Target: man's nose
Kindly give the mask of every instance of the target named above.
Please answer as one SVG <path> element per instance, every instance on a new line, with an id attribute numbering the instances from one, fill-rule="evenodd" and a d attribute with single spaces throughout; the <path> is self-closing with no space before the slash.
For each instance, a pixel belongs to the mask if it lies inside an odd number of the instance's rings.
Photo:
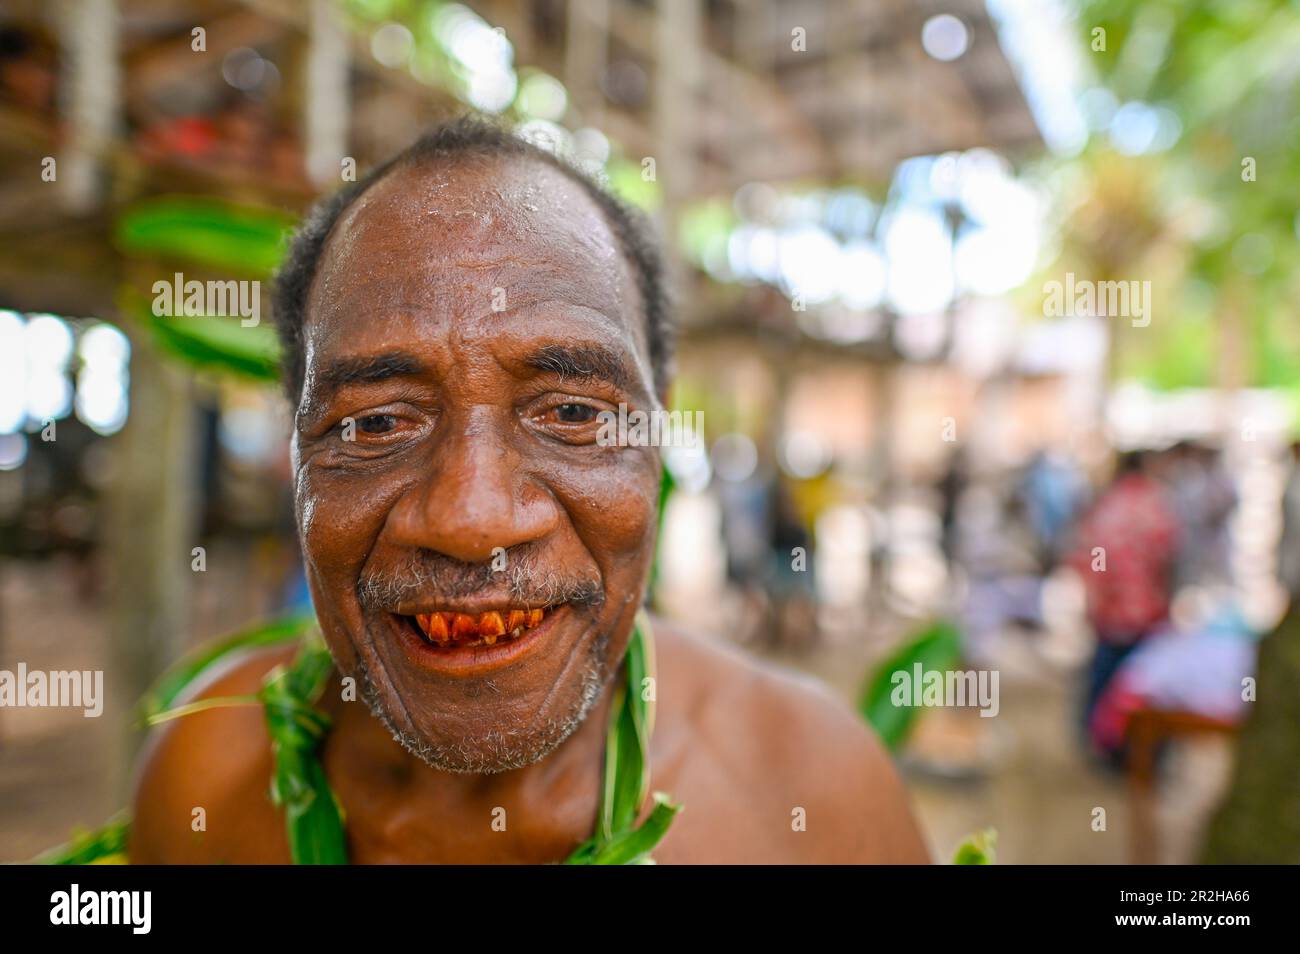
<path id="1" fill-rule="evenodd" d="M 396 545 L 429 549 L 463 562 L 476 563 L 491 561 L 498 547 L 504 549 L 541 539 L 557 527 L 559 505 L 546 489 L 531 481 L 520 465 L 520 454 L 490 428 L 479 425 L 449 436 L 433 450 L 427 473 L 402 496 L 389 514 L 388 537 Z"/>

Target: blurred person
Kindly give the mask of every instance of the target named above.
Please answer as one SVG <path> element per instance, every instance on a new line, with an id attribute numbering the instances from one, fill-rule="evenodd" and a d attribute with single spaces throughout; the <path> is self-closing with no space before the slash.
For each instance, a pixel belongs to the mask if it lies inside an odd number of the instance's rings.
<path id="1" fill-rule="evenodd" d="M 1142 710 L 1187 713 L 1226 723 L 1240 722 L 1251 705 L 1243 697 L 1243 681 L 1256 675 L 1256 641 L 1259 635 L 1250 627 L 1233 601 L 1227 598 L 1215 605 L 1202 621 L 1184 625 L 1167 625 L 1158 628 L 1125 659 L 1096 704 L 1089 730 L 1102 748 L 1113 751 L 1122 750 L 1130 716 Z"/>
<path id="2" fill-rule="evenodd" d="M 1278 563 L 1279 580 L 1286 589 L 1293 608 L 1300 602 L 1300 441 L 1295 441 L 1290 446 L 1289 465 L 1281 501 L 1282 513 L 1282 532 L 1279 540 Z"/>
<path id="3" fill-rule="evenodd" d="M 653 853 L 662 862 L 924 862 L 927 854 L 889 759 L 862 720 L 823 691 L 658 620 L 651 629 L 640 614 L 654 553 L 661 459 L 655 446 L 599 444 L 602 410 L 663 408 L 671 375 L 671 327 L 658 250 L 636 216 L 562 161 L 493 125 L 465 119 L 435 128 L 408 150 L 321 204 L 299 231 L 278 281 L 276 312 L 295 424 L 292 440 L 295 509 L 313 607 L 328 649 L 322 694 L 304 702 L 326 718 L 314 747 L 298 754 L 322 773 L 345 821 L 347 836 L 330 827 L 329 854 L 355 862 L 554 862 L 598 840 L 602 790 L 627 788 L 606 752 L 610 728 L 633 703 L 620 690 L 625 656 L 633 647 L 656 687 L 645 784 L 685 806 Z M 213 708 L 169 722 L 153 737 L 140 770 L 129 850 L 133 862 L 282 863 L 293 857 L 284 813 L 266 795 L 276 765 L 264 713 L 249 707 Z M 209 700 L 248 695 L 304 657 L 277 646 L 245 653 L 205 679 L 187 698 Z M 214 822 L 196 838 L 189 805 L 208 805 Z M 789 806 L 801 805 L 818 824 L 794 831 Z M 497 805 L 509 807 L 509 828 L 496 828 Z"/>
<path id="4" fill-rule="evenodd" d="M 1170 502 L 1182 531 L 1174 571 L 1174 591 L 1191 586 L 1214 586 L 1231 582 L 1231 554 L 1230 519 L 1237 503 L 1237 493 L 1231 477 L 1223 463 L 1222 454 L 1214 448 L 1187 440 L 1176 445 L 1162 457 L 1168 462 L 1160 474 L 1167 484 Z"/>
<path id="5" fill-rule="evenodd" d="M 773 492 L 772 477 L 757 471 L 743 480 L 716 480 L 713 485 L 719 504 L 728 582 L 743 587 L 762 580 L 766 576 L 768 540 L 770 532 L 769 499 Z"/>
<path id="6" fill-rule="evenodd" d="M 771 515 L 770 499 L 774 491 L 775 476 L 759 468 L 743 480 L 717 480 L 712 484 L 720 506 L 722 541 L 725 553 L 727 582 L 737 593 L 740 606 L 736 637 L 740 642 L 768 639 L 768 624 L 772 611 L 768 585 L 770 573 L 769 546 Z"/>
<path id="7" fill-rule="evenodd" d="M 1084 501 L 1087 488 L 1081 472 L 1071 459 L 1050 449 L 1039 449 L 1033 454 L 1018 483 L 1017 494 L 1023 502 L 1024 513 L 1035 538 L 1042 571 L 1046 574 L 1052 570 L 1060 556 L 1068 534 Z"/>
<path id="8" fill-rule="evenodd" d="M 771 645 L 806 649 L 816 641 L 818 635 L 814 573 L 813 536 L 786 480 L 778 475 L 770 499 L 771 510 L 769 522 L 769 573 L 766 583 L 771 602 L 768 641 Z"/>
<path id="9" fill-rule="evenodd" d="M 1013 624 L 1033 631 L 1042 627 L 1042 596 L 1044 577 L 1037 538 L 1026 505 L 1016 483 L 1006 474 L 974 484 L 964 498 L 958 522 L 956 557 L 965 577 L 961 610 L 964 649 L 972 660 L 993 665 L 1000 636 Z"/>
<path id="10" fill-rule="evenodd" d="M 970 484 L 970 472 L 969 455 L 964 446 L 959 444 L 954 447 L 937 486 L 940 499 L 941 548 L 951 574 L 958 562 L 959 532 L 959 516 L 963 497 Z"/>
<path id="11" fill-rule="evenodd" d="M 1114 478 L 1083 517 L 1075 534 L 1074 546 L 1066 562 L 1080 574 L 1086 595 L 1088 619 L 1098 642 L 1086 677 L 1082 722 L 1086 730 L 1091 723 L 1093 711 L 1116 671 L 1140 642 L 1168 620 L 1171 598 L 1171 577 L 1180 539 L 1180 528 L 1165 491 L 1150 472 L 1159 467 L 1159 459 L 1145 452 L 1129 452 L 1120 456 Z"/>

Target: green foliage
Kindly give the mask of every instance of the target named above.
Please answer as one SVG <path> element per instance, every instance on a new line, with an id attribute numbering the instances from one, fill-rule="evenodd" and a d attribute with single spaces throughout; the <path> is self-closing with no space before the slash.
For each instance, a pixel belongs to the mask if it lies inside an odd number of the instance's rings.
<path id="1" fill-rule="evenodd" d="M 632 826 L 647 793 L 649 778 L 647 757 L 648 741 L 645 706 L 636 702 L 644 674 L 644 661 L 629 654 L 626 670 L 627 685 L 619 687 L 613 705 L 619 715 L 607 739 L 606 760 L 611 770 L 606 772 L 600 819 L 600 832 L 605 839 L 612 838 L 615 832 Z"/>
<path id="2" fill-rule="evenodd" d="M 922 711 L 920 707 L 895 705 L 891 698 L 894 672 L 903 671 L 910 674 L 918 662 L 925 671 L 950 669 L 960 659 L 960 633 L 950 622 L 940 621 L 928 625 L 913 636 L 883 662 L 871 675 L 860 698 L 859 709 L 889 749 L 896 750 L 906 740 Z"/>
<path id="3" fill-rule="evenodd" d="M 1097 135 L 1083 158 L 1073 161 L 1097 179 L 1117 162 L 1143 164 L 1151 173 L 1127 195 L 1104 189 L 1084 192 L 1077 221 L 1066 226 L 1066 247 L 1086 245 L 1088 220 L 1119 223 L 1103 235 L 1098 252 L 1125 240 L 1135 205 L 1144 200 L 1159 217 L 1156 228 L 1120 258 L 1124 270 L 1150 272 L 1179 263 L 1154 289 L 1156 316 L 1151 328 L 1125 338 L 1120 373 L 1162 387 L 1216 384 L 1217 336 L 1184 320 L 1190 313 L 1204 314 L 1245 341 L 1247 385 L 1284 387 L 1300 378 L 1300 349 L 1290 335 L 1274 334 L 1281 324 L 1293 325 L 1297 285 L 1292 264 L 1300 253 L 1300 148 L 1300 75 L 1293 66 L 1300 44 L 1300 5 L 1288 0 L 1078 0 L 1075 25 L 1085 63 L 1120 103 L 1141 102 L 1170 110 L 1178 119 L 1180 134 L 1169 150 L 1133 159 L 1119 156 Z M 1091 49 L 1092 30 L 1105 30 L 1106 50 Z M 1244 165 L 1253 166 L 1253 176 L 1243 177 Z M 1200 301 L 1208 287 L 1210 302 Z"/>
<path id="4" fill-rule="evenodd" d="M 129 831 L 129 820 L 125 813 L 120 813 L 101 827 L 93 831 L 85 830 L 76 831 L 66 844 L 55 847 L 33 859 L 33 863 L 52 865 L 126 864 L 126 850 Z"/>
<path id="5" fill-rule="evenodd" d="M 610 191 L 627 203 L 646 212 L 655 212 L 664 201 L 657 180 L 646 180 L 640 163 L 627 159 L 614 159 L 607 164 Z"/>
<path id="6" fill-rule="evenodd" d="M 679 245 L 684 255 L 693 263 L 702 264 L 712 258 L 725 258 L 730 235 L 737 226 L 737 218 L 731 202 L 716 198 L 696 202 L 683 210 L 678 231 Z"/>
<path id="7" fill-rule="evenodd" d="M 1119 353 L 1121 376 L 1142 381 L 1153 388 L 1164 390 L 1200 387 L 1212 379 L 1215 355 L 1213 319 L 1208 316 L 1191 314 L 1181 317 L 1174 333 L 1158 333 L 1151 335 L 1130 334 L 1126 338 L 1126 348 Z"/>
<path id="8" fill-rule="evenodd" d="M 656 523 L 656 539 L 655 550 L 646 591 L 651 594 L 655 594 L 660 572 L 663 538 L 663 526 L 667 503 L 673 491 L 674 483 L 670 470 L 665 465 L 661 472 L 661 479 L 658 500 Z"/>
<path id="9" fill-rule="evenodd" d="M 648 860 L 650 853 L 662 838 L 681 806 L 673 804 L 665 794 L 656 793 L 651 814 L 641 826 L 634 825 L 649 788 L 650 774 L 648 755 L 651 713 L 649 700 L 644 697 L 643 682 L 653 670 L 648 620 L 643 612 L 638 618 L 625 658 L 625 683 L 617 688 L 612 704 L 614 715 L 607 736 L 603 791 L 597 828 L 593 836 L 577 848 L 564 863 L 572 865 L 641 863 Z"/>
<path id="10" fill-rule="evenodd" d="M 312 614 L 301 614 L 275 620 L 246 629 L 185 656 L 162 674 L 136 706 L 136 713 L 142 723 L 153 724 L 177 713 L 176 700 L 205 672 L 218 663 L 241 651 L 279 644 L 298 638 L 315 622 Z M 46 852 L 34 859 L 35 863 L 75 865 L 113 863 L 127 863 L 126 850 L 130 827 L 130 817 L 123 811 L 96 830 L 75 832 L 69 841 Z"/>
<path id="11" fill-rule="evenodd" d="M 177 706 L 176 701 L 202 674 L 239 651 L 284 643 L 300 637 L 314 625 L 314 617 L 306 613 L 250 628 L 193 653 L 167 670 L 138 705 L 139 714 L 150 724 L 221 705 L 259 704 L 263 707 L 275 761 L 271 789 L 271 801 L 285 812 L 291 855 L 294 864 L 348 864 L 344 814 L 324 771 L 318 751 L 332 722 L 316 705 L 332 671 L 332 659 L 318 632 L 313 632 L 304 642 L 293 664 L 272 669 L 256 696 L 213 699 Z M 665 794 L 655 793 L 653 810 L 639 827 L 635 824 L 649 787 L 648 745 L 653 719 L 651 702 L 640 689 L 655 669 L 648 619 L 641 614 L 626 652 L 626 680 L 616 696 L 607 740 L 601 808 L 596 833 L 574 851 L 564 864 L 645 864 L 682 806 L 673 804 Z M 48 851 L 35 860 L 47 864 L 125 863 L 130 818 L 123 812 L 98 830 L 76 833 L 68 843 Z"/>
<path id="12" fill-rule="evenodd" d="M 306 641 L 292 666 L 273 669 L 260 692 L 275 760 L 271 789 L 271 801 L 285 812 L 291 856 L 294 864 L 348 864 L 348 857 L 342 810 L 328 781 L 319 752 L 332 720 L 314 706 L 325 687 L 334 663 L 318 635 Z"/>
<path id="13" fill-rule="evenodd" d="M 170 666 L 155 682 L 138 704 L 137 710 L 141 720 L 148 720 L 173 707 L 183 691 L 212 666 L 242 651 L 286 643 L 298 638 L 316 623 L 314 615 L 310 611 L 259 624 L 197 649 Z"/>
<path id="14" fill-rule="evenodd" d="M 582 846 L 564 863 L 570 865 L 602 865 L 653 864 L 650 853 L 666 833 L 673 819 L 681 809 L 665 793 L 654 793 L 654 806 L 647 820 L 640 827 L 619 831 L 612 837 L 602 842 L 590 841 Z"/>
<path id="15" fill-rule="evenodd" d="M 990 828 L 968 835 L 959 845 L 954 853 L 952 864 L 957 865 L 991 865 L 996 863 L 996 853 L 997 833 L 995 829 Z"/>
<path id="16" fill-rule="evenodd" d="M 242 206 L 220 199 L 189 197 L 166 197 L 141 203 L 126 211 L 117 221 L 116 240 L 122 252 L 129 255 L 158 257 L 248 276 L 253 279 L 270 276 L 281 260 L 284 251 L 283 237 L 297 223 L 293 217 L 273 210 Z"/>
<path id="17" fill-rule="evenodd" d="M 279 344 L 273 328 L 268 325 L 242 327 L 237 318 L 218 318 L 176 319 L 159 317 L 149 314 L 146 319 L 153 338 L 165 352 L 198 369 L 223 372 L 269 384 L 277 383 L 280 377 Z"/>
<path id="18" fill-rule="evenodd" d="M 195 316 L 177 318 L 154 315 L 149 302 L 136 292 L 128 290 L 123 294 L 121 310 L 147 331 L 151 339 L 162 352 L 197 370 L 227 374 L 264 384 L 276 384 L 280 378 L 280 350 L 275 331 L 269 322 L 247 327 L 242 326 L 239 318 Z"/>
<path id="19" fill-rule="evenodd" d="M 272 210 L 241 206 L 218 199 L 190 197 L 167 197 L 140 203 L 121 214 L 116 226 L 116 241 L 123 254 L 174 263 L 178 269 L 195 267 L 248 276 L 246 280 L 267 281 L 283 256 L 285 235 L 295 223 L 294 218 Z M 119 305 L 122 312 L 142 327 L 162 352 L 200 370 L 226 373 L 261 383 L 275 384 L 280 377 L 279 342 L 269 320 L 245 327 L 239 318 L 193 315 L 170 317 L 155 315 L 151 300 L 129 287 L 123 291 Z M 171 282 L 170 274 L 161 280 Z"/>

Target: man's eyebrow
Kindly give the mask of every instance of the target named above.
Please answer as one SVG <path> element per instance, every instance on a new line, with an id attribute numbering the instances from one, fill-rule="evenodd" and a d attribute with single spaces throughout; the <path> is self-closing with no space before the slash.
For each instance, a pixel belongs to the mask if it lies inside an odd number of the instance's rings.
<path id="1" fill-rule="evenodd" d="M 376 383 L 393 377 L 417 375 L 426 371 L 427 367 L 419 358 L 407 352 L 395 351 L 376 355 L 339 358 L 328 361 L 312 375 L 313 390 L 321 397 L 327 396 L 345 385 Z"/>
<path id="2" fill-rule="evenodd" d="M 556 344 L 543 346 L 526 359 L 525 364 L 538 371 L 552 373 L 563 379 L 583 379 L 594 378 L 606 381 L 625 391 L 633 391 L 638 389 L 637 381 L 630 371 L 620 352 L 606 346 L 595 344 L 561 345 Z"/>

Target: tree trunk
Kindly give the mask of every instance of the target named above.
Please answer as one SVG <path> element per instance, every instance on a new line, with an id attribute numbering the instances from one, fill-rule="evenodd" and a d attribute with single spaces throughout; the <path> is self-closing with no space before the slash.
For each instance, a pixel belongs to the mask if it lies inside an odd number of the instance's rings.
<path id="1" fill-rule="evenodd" d="M 1300 864 L 1300 696 L 1295 687 L 1300 684 L 1300 611 L 1293 609 L 1274 632 L 1263 639 L 1260 645 L 1256 700 L 1240 733 L 1233 777 L 1227 796 L 1212 821 L 1203 851 L 1204 863 Z"/>

